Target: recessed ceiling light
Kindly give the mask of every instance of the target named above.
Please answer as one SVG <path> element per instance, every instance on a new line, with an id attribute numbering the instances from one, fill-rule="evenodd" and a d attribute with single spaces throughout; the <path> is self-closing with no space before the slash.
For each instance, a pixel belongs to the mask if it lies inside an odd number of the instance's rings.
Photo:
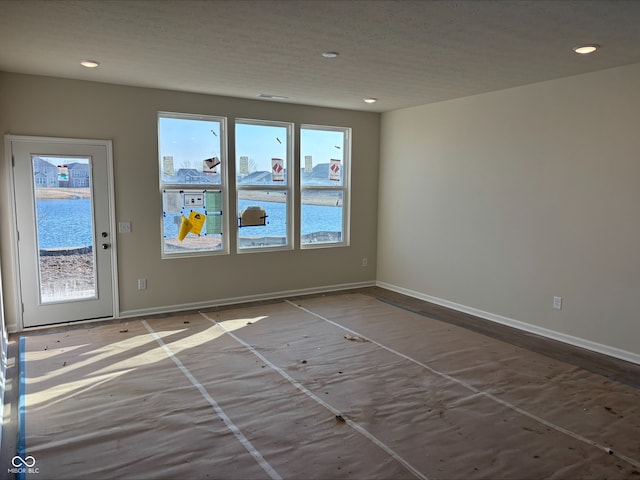
<path id="1" fill-rule="evenodd" d="M 335 58 L 340 54 L 337 52 L 329 51 L 327 52 L 323 52 L 322 55 L 325 58 Z"/>
<path id="2" fill-rule="evenodd" d="M 81 62 L 81 65 L 88 68 L 95 68 L 99 66 L 100 64 L 99 62 L 92 60 L 86 60 Z"/>
<path id="3" fill-rule="evenodd" d="M 365 98 L 362 100 L 366 103 L 371 104 L 377 102 L 377 98 Z"/>
<path id="4" fill-rule="evenodd" d="M 595 52 L 599 47 L 599 45 L 594 44 L 590 44 L 588 45 L 584 45 L 578 46 L 573 48 L 574 52 L 578 53 L 579 54 L 587 54 Z"/>

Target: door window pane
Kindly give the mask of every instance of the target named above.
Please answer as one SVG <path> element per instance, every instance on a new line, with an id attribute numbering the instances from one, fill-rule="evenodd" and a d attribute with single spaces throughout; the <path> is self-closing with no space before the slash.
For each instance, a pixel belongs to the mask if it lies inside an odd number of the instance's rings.
<path id="1" fill-rule="evenodd" d="M 36 234 L 37 239 L 40 297 L 41 304 L 91 298 L 95 298 L 95 250 L 91 182 L 91 158 L 68 158 L 33 156 L 32 161 L 34 182 Z"/>

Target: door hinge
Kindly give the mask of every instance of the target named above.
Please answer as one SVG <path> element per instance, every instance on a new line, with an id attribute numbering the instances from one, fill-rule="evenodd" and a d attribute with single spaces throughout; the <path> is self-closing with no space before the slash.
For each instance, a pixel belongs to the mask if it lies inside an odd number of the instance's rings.
<path id="1" fill-rule="evenodd" d="M 12 154 L 11 160 L 12 164 L 12 167 L 15 167 L 15 158 Z"/>

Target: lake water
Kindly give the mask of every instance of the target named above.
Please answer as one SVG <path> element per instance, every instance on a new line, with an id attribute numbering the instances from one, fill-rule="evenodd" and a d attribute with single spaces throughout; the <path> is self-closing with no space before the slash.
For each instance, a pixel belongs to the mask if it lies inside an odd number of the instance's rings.
<path id="1" fill-rule="evenodd" d="M 39 245 L 40 249 L 88 246 L 93 244 L 91 205 L 91 199 L 75 199 L 73 200 L 42 200 L 37 202 Z"/>
<path id="2" fill-rule="evenodd" d="M 39 248 L 43 249 L 87 246 L 93 244 L 92 232 L 91 199 L 75 199 L 73 200 L 42 200 L 37 202 L 39 242 Z M 267 225 L 258 227 L 251 227 L 243 228 L 240 232 L 242 236 L 284 236 L 286 232 L 286 209 L 284 203 L 274 202 L 265 202 L 241 200 L 239 206 L 241 210 L 251 205 L 263 207 L 267 213 Z M 302 215 L 304 222 L 302 235 L 321 231 L 340 232 L 342 228 L 342 208 L 329 206 L 302 205 Z M 178 225 L 169 218 L 165 222 L 165 235 L 169 238 L 177 236 Z M 237 222 L 234 217 L 230 223 L 234 229 Z"/>
<path id="3" fill-rule="evenodd" d="M 240 236 L 265 236 L 282 237 L 286 235 L 286 204 L 281 202 L 267 202 L 252 200 L 239 200 L 238 204 L 241 211 L 251 206 L 259 206 L 265 210 L 267 217 L 265 226 L 245 227 L 240 229 Z M 302 216 L 304 224 L 302 231 L 302 235 L 325 231 L 342 232 L 342 208 L 330 206 L 302 205 Z M 165 219 L 165 238 L 172 238 L 177 236 L 181 215 L 176 215 L 171 218 Z M 235 216 L 230 221 L 230 225 L 233 229 L 238 224 Z M 202 213 L 202 209 L 194 209 Z M 189 216 L 187 211 L 184 216 Z"/>

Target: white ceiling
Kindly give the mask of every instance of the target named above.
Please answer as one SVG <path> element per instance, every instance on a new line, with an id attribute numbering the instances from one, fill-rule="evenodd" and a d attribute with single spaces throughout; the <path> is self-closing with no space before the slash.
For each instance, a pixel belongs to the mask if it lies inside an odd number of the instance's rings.
<path id="1" fill-rule="evenodd" d="M 287 96 L 286 102 L 379 112 L 440 101 L 598 70 L 640 61 L 640 1 L 541 0 L 527 1 L 491 0 L 444 1 L 338 0 L 52 0 L 0 0 L 0 70 L 256 99 L 260 93 Z M 578 56 L 571 48 L 582 43 L 597 43 L 603 47 L 591 56 Z M 89 57 L 102 63 L 98 69 L 83 69 L 78 62 Z M 320 55 L 327 50 L 341 53 L 336 59 L 325 59 Z M 378 104 L 363 104 L 363 97 L 378 97 Z"/>

